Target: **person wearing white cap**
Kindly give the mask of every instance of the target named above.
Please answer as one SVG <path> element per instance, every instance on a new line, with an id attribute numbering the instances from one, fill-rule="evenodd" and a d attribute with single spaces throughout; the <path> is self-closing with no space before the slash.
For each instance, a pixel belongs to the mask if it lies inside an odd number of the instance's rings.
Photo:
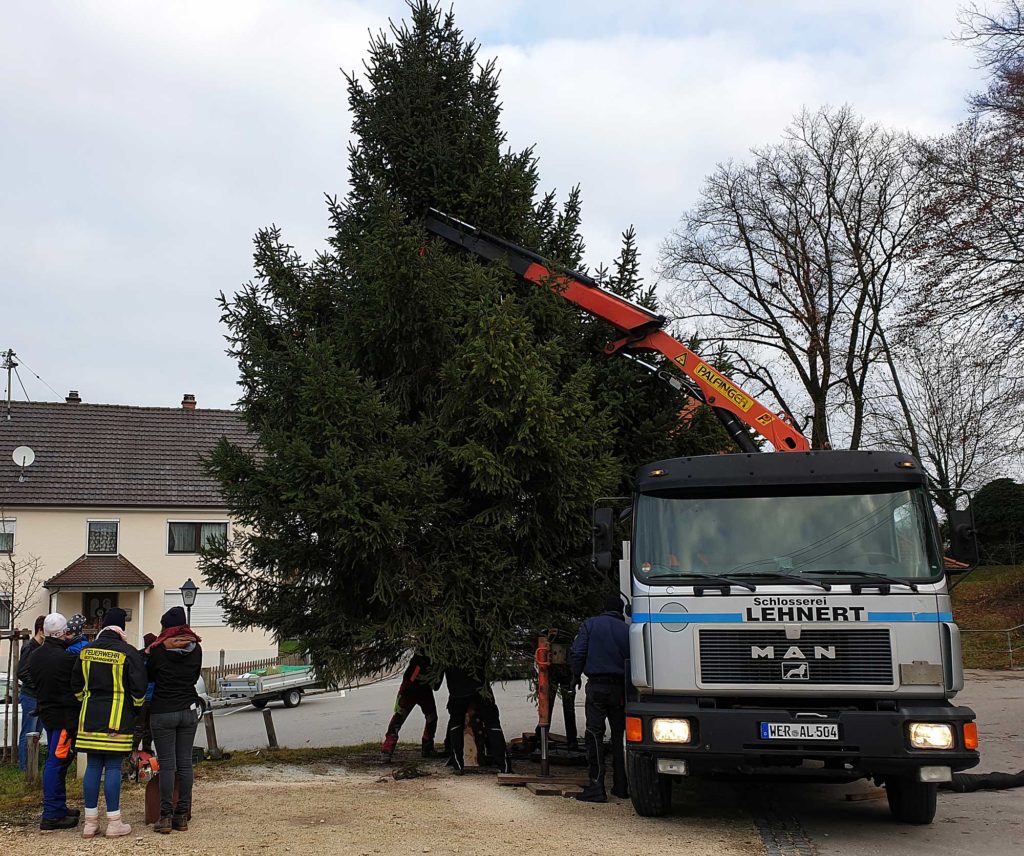
<path id="1" fill-rule="evenodd" d="M 71 638 L 66 617 L 59 613 L 53 613 L 46 616 L 43 623 L 44 643 L 29 656 L 28 670 L 36 690 L 39 716 L 47 730 L 48 751 L 43 773 L 43 808 L 40 830 L 70 829 L 77 826 L 80 812 L 76 809 L 69 809 L 66 800 L 66 777 L 68 769 L 75 756 L 74 745 L 80 705 L 72 690 L 71 679 L 77 656 L 67 651 Z"/>

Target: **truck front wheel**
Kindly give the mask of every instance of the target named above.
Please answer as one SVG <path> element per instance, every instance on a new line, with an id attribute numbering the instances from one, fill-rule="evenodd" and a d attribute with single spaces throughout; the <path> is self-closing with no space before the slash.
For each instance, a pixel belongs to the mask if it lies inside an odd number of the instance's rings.
<path id="1" fill-rule="evenodd" d="M 631 802 L 638 815 L 646 817 L 660 817 L 668 813 L 671 807 L 671 792 L 672 782 L 671 777 L 657 772 L 655 759 L 626 749 L 626 765 Z"/>
<path id="2" fill-rule="evenodd" d="M 908 777 L 892 777 L 885 782 L 888 803 L 892 814 L 900 822 L 919 825 L 929 824 L 933 821 L 936 811 L 937 785 L 933 783 L 924 783 Z"/>

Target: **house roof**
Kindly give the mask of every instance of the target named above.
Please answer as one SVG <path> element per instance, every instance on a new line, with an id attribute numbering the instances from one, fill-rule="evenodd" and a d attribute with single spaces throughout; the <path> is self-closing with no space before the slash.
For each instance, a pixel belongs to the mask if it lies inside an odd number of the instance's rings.
<path id="1" fill-rule="evenodd" d="M 152 580 L 121 554 L 115 555 L 82 555 L 59 573 L 45 582 L 45 588 L 82 588 L 103 587 L 116 588 L 129 586 L 150 588 L 154 585 Z"/>
<path id="2" fill-rule="evenodd" d="M 221 436 L 239 445 L 255 445 L 239 412 L 228 410 L 140 407 L 78 403 L 12 402 L 11 418 L 7 420 L 5 404 L 0 413 L 0 504 L 7 507 L 23 505 L 117 507 L 225 507 L 216 482 L 202 472 L 200 457 L 209 453 Z M 35 452 L 35 460 L 24 472 L 24 481 L 19 481 L 20 470 L 11 457 L 15 447 L 27 445 Z"/>

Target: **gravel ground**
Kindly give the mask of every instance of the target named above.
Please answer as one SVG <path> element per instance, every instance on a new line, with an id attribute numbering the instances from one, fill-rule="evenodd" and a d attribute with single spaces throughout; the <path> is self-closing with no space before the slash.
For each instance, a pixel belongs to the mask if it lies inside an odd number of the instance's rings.
<path id="1" fill-rule="evenodd" d="M 197 782 L 195 817 L 189 831 L 160 837 L 142 824 L 141 788 L 125 788 L 124 815 L 135 828 L 128 838 L 116 840 L 81 840 L 78 831 L 43 833 L 33 828 L 0 830 L 0 851 L 6 856 L 17 854 L 108 854 L 140 851 L 183 854 L 334 853 L 397 856 L 418 852 L 470 856 L 514 853 L 518 856 L 584 856 L 665 853 L 723 856 L 763 852 L 749 821 L 715 814 L 655 822 L 635 817 L 629 802 L 613 799 L 606 805 L 582 804 L 568 798 L 535 796 L 523 789 L 497 786 L 492 773 L 457 777 L 436 767 L 426 777 L 397 781 L 380 773 L 311 766 L 242 767 L 230 772 L 231 779 Z"/>

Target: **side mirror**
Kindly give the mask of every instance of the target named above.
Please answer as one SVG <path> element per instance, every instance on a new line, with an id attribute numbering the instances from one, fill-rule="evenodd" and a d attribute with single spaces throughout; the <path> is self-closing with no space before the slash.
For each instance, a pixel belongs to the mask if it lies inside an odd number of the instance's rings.
<path id="1" fill-rule="evenodd" d="M 613 568 L 613 551 L 615 531 L 615 522 L 613 509 L 608 507 L 599 507 L 594 509 L 593 522 L 593 544 L 592 559 L 595 569 L 604 574 L 608 574 Z"/>
<path id="2" fill-rule="evenodd" d="M 963 572 L 977 566 L 980 559 L 972 508 L 968 506 L 965 510 L 953 510 L 949 512 L 950 557 L 956 561 L 965 564 L 967 568 L 953 570 L 952 572 Z"/>

